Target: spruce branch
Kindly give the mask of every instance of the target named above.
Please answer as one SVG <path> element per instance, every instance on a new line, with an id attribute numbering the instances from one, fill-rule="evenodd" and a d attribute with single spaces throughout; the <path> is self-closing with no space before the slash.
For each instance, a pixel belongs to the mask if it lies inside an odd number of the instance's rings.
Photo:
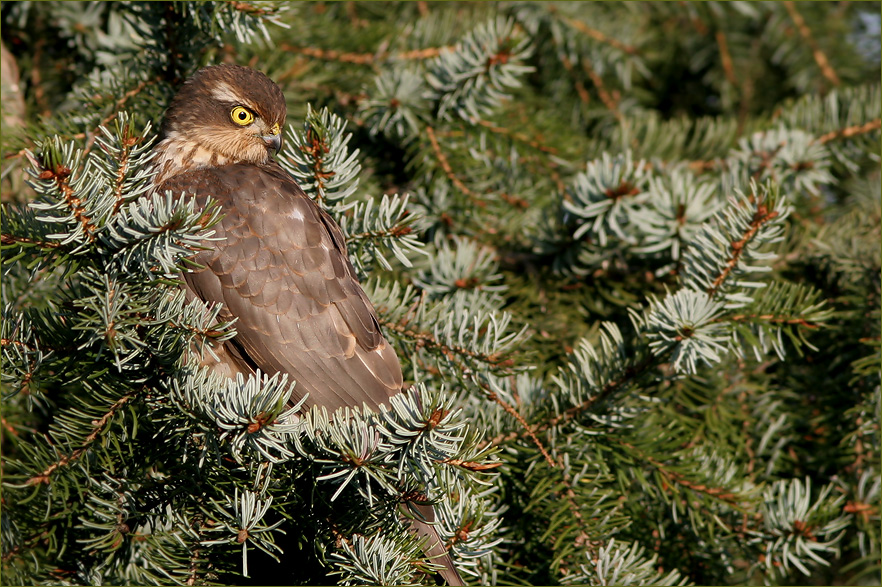
<path id="1" fill-rule="evenodd" d="M 157 76 L 140 82 L 134 87 L 126 92 L 115 101 L 108 115 L 103 118 L 92 130 L 74 134 L 70 136 L 70 139 L 77 140 L 88 139 L 85 145 L 83 153 L 87 156 L 91 151 L 95 142 L 99 137 L 103 127 L 115 119 L 128 101 L 137 96 L 150 86 L 157 84 L 161 82 L 161 78 Z M 125 138 L 128 141 L 130 138 L 127 134 Z"/>
<path id="2" fill-rule="evenodd" d="M 0 244 L 5 245 L 20 245 L 33 246 L 39 248 L 51 250 L 62 247 L 62 244 L 57 242 L 37 240 L 32 238 L 3 233 L 0 237 Z"/>
<path id="3" fill-rule="evenodd" d="M 1 525 L 3 575 L 10 584 L 178 584 L 271 582 L 428 584 L 438 580 L 402 513 L 414 503 L 431 503 L 442 545 L 468 582 L 486 584 L 873 583 L 879 569 L 879 302 L 879 101 L 877 16 L 859 2 L 824 11 L 803 3 L 655 3 L 645 11 L 614 3 L 324 4 L 287 9 L 282 3 L 223 0 L 199 3 L 4 3 L 4 98 L 9 88 L 8 52 L 26 72 L 13 92 L 27 103 L 15 136 L 3 132 L 2 288 L 3 502 Z M 297 382 L 264 376 L 228 381 L 199 366 L 236 334 L 221 305 L 187 302 L 179 283 L 193 253 L 213 244 L 212 225 L 223 212 L 175 194 L 149 194 L 150 145 L 156 129 L 116 113 L 123 108 L 157 122 L 175 88 L 204 63 L 250 64 L 280 83 L 294 118 L 280 162 L 341 226 L 351 259 L 408 380 L 420 383 L 380 411 L 298 412 Z"/>
<path id="4" fill-rule="evenodd" d="M 82 176 L 77 172 L 83 153 L 78 149 L 74 155 L 72 144 L 63 145 L 58 137 L 45 144 L 40 146 L 42 153 L 42 162 L 37 160 L 30 152 L 26 153 L 34 170 L 31 175 L 41 182 L 32 184 L 37 193 L 56 197 L 59 201 L 53 205 L 34 205 L 35 209 L 42 211 L 54 211 L 69 210 L 70 218 L 79 228 L 61 243 L 64 244 L 83 239 L 93 243 L 96 227 L 93 223 L 90 212 L 71 185 L 72 180 L 78 183 Z M 60 162 L 73 160 L 73 166 L 70 167 Z"/>
<path id="5" fill-rule="evenodd" d="M 720 299 L 726 308 L 736 308 L 751 302 L 752 298 L 747 292 L 764 285 L 746 280 L 747 276 L 755 272 L 767 272 L 769 268 L 756 263 L 771 259 L 775 254 L 761 252 L 764 247 L 783 239 L 783 223 L 790 211 L 777 187 L 768 183 L 761 186 L 752 183 L 749 194 L 740 193 L 729 199 L 729 204 L 716 215 L 716 221 L 706 224 L 687 249 L 684 257 L 683 270 L 684 287 L 697 291 L 703 291 L 710 299 Z"/>
<path id="6" fill-rule="evenodd" d="M 596 89 L 601 100 L 606 107 L 614 116 L 619 121 L 623 120 L 623 116 L 618 106 L 617 101 L 607 90 L 602 79 L 587 57 L 583 57 L 581 60 L 582 67 Z"/>
<path id="7" fill-rule="evenodd" d="M 433 127 L 431 126 L 426 126 L 425 131 L 430 141 L 433 152 L 444 172 L 454 186 L 470 199 L 474 204 L 480 207 L 486 207 L 486 202 L 483 202 L 477 194 L 466 186 L 461 179 L 457 176 L 440 146 Z"/>
<path id="8" fill-rule="evenodd" d="M 374 82 L 375 90 L 364 100 L 360 101 L 359 110 L 372 134 L 384 133 L 388 135 L 401 137 L 406 141 L 410 141 L 420 134 L 421 130 L 426 124 L 428 104 L 425 98 L 425 81 L 422 75 L 409 69 L 382 70 Z"/>
<path id="9" fill-rule="evenodd" d="M 613 157 L 604 152 L 600 159 L 588 162 L 585 171 L 577 174 L 567 192 L 561 207 L 565 214 L 574 216 L 580 223 L 573 234 L 573 238 L 579 239 L 587 236 L 596 240 L 602 246 L 606 246 L 612 236 L 627 242 L 633 242 L 634 238 L 625 228 L 635 208 L 641 205 L 647 198 L 645 192 L 649 176 L 643 161 L 635 162 L 629 150 L 623 154 Z"/>
<path id="10" fill-rule="evenodd" d="M 607 44 L 630 55 L 639 55 L 639 50 L 635 47 L 608 36 L 598 30 L 588 26 L 583 22 L 579 20 L 565 16 L 560 16 L 561 20 L 573 28 L 585 34 L 600 43 Z M 548 8 L 549 13 L 556 14 L 559 10 L 553 5 Z"/>
<path id="11" fill-rule="evenodd" d="M 599 549 L 596 556 L 589 559 L 586 563 L 581 565 L 581 572 L 573 574 L 567 577 L 566 583 L 573 585 L 583 583 L 595 585 L 684 585 L 688 583 L 687 577 L 682 576 L 676 569 L 665 574 L 658 564 L 657 554 L 647 558 L 644 553 L 646 549 L 637 543 L 620 545 L 614 538 Z"/>
<path id="12" fill-rule="evenodd" d="M 391 60 L 399 60 L 403 61 L 431 59 L 446 51 L 452 51 L 454 47 L 430 47 L 406 51 L 391 52 L 383 51 L 376 53 L 363 53 L 340 51 L 309 46 L 293 45 L 283 42 L 278 48 L 283 51 L 290 52 L 325 61 L 330 61 L 360 65 L 372 65 Z"/>
<path id="13" fill-rule="evenodd" d="M 784 335 L 790 340 L 799 354 L 803 346 L 816 350 L 805 335 L 807 331 L 814 330 L 824 327 L 834 315 L 833 309 L 828 307 L 818 290 L 798 284 L 791 284 L 784 282 L 774 282 L 757 295 L 754 302 L 735 313 L 727 314 L 722 320 L 732 323 L 732 350 L 739 356 L 743 356 L 745 349 L 752 348 L 757 359 L 771 347 L 782 360 L 785 356 Z"/>
<path id="14" fill-rule="evenodd" d="M 347 238 L 348 250 L 355 266 L 362 270 L 371 262 L 376 261 L 385 269 L 393 268 L 383 251 L 391 252 L 405 267 L 412 267 L 411 257 L 416 253 L 426 255 L 423 243 L 419 239 L 414 227 L 420 222 L 421 217 L 408 209 L 409 196 L 401 196 L 397 195 L 384 195 L 377 205 L 373 199 L 362 202 L 356 202 L 349 213 L 341 217 L 340 226 Z"/>
<path id="15" fill-rule="evenodd" d="M 762 540 L 765 545 L 765 551 L 760 557 L 759 562 L 772 577 L 795 568 L 808 577 L 811 573 L 810 567 L 825 566 L 830 563 L 825 559 L 838 553 L 838 544 L 842 539 L 849 520 L 847 515 L 840 514 L 844 496 L 833 497 L 833 485 L 825 485 L 816 497 L 812 497 L 812 485 L 809 479 L 777 481 L 764 492 L 763 514 L 764 530 L 756 535 L 750 542 L 756 543 Z M 773 539 L 766 543 L 764 534 Z"/>
<path id="16" fill-rule="evenodd" d="M 551 155 L 555 155 L 559 154 L 559 149 L 549 145 L 545 144 L 541 137 L 531 137 L 525 133 L 513 130 L 507 127 L 497 125 L 487 120 L 473 119 L 471 122 L 487 129 L 494 133 L 510 137 L 519 143 L 527 145 L 531 148 Z"/>
<path id="17" fill-rule="evenodd" d="M 726 34 L 722 29 L 715 32 L 715 39 L 719 48 L 721 62 L 727 81 L 734 86 L 739 86 L 734 70 L 732 58 L 729 48 Z"/>
<path id="18" fill-rule="evenodd" d="M 795 3 L 791 0 L 786 0 L 784 3 L 786 9 L 804 40 L 808 43 L 815 61 L 825 77 L 835 86 L 839 86 L 841 82 L 838 76 L 824 53 L 818 45 L 804 19 L 797 9 Z"/>
<path id="19" fill-rule="evenodd" d="M 689 479 L 689 474 L 677 469 L 676 464 L 671 465 L 662 461 L 631 443 L 614 437 L 609 437 L 612 442 L 622 447 L 636 457 L 636 462 L 645 463 L 652 467 L 664 478 L 665 483 L 661 488 L 666 491 L 677 492 L 676 486 L 686 490 L 701 494 L 728 507 L 739 511 L 744 509 L 750 497 L 750 491 L 740 492 L 722 485 L 712 486 Z M 714 516 L 714 511 L 708 513 Z"/>
<path id="20" fill-rule="evenodd" d="M 505 91 L 521 86 L 520 77 L 534 68 L 523 63 L 532 53 L 528 37 L 517 29 L 513 20 L 498 18 L 477 27 L 460 41 L 452 52 L 444 52 L 427 64 L 429 70 L 426 79 L 431 89 L 427 96 L 435 102 L 438 118 L 449 121 L 453 115 L 465 120 L 480 119 L 494 111 L 509 96 Z"/>
<path id="21" fill-rule="evenodd" d="M 410 340 L 419 348 L 426 348 L 437 351 L 449 360 L 456 361 L 458 357 L 494 368 L 504 369 L 512 366 L 511 362 L 502 351 L 497 351 L 488 353 L 473 350 L 467 346 L 454 344 L 444 341 L 437 333 L 433 333 L 411 329 L 404 324 L 397 323 L 380 317 L 379 322 L 385 329 L 389 329 Z"/>
<path id="22" fill-rule="evenodd" d="M 476 378 L 472 378 L 482 389 L 490 400 L 498 404 L 511 416 L 516 420 L 526 434 L 539 450 L 548 465 L 553 468 L 557 465 L 542 442 L 538 437 L 535 430 L 517 410 L 507 402 L 501 398 L 497 390 L 493 389 L 490 384 L 484 382 Z"/>
<path id="23" fill-rule="evenodd" d="M 560 52 L 559 57 L 560 60 L 567 72 L 573 79 L 573 84 L 576 90 L 578 96 L 582 103 L 586 106 L 591 102 L 591 98 L 583 82 L 575 74 L 575 67 L 572 62 L 572 61 L 564 52 Z M 554 43 L 558 43 L 557 38 Z"/>
<path id="24" fill-rule="evenodd" d="M 93 421 L 93 429 L 91 433 L 85 437 L 81 446 L 69 454 L 64 456 L 37 475 L 30 477 L 24 485 L 49 484 L 51 475 L 59 469 L 67 466 L 71 463 L 76 461 L 86 453 L 90 447 L 99 437 L 115 414 L 129 402 L 136 398 L 139 393 L 132 393 L 120 397 L 115 403 L 111 405 L 107 411 L 99 420 Z"/>
<path id="25" fill-rule="evenodd" d="M 309 104 L 302 130 L 295 130 L 290 124 L 286 133 L 294 148 L 285 149 L 279 159 L 282 166 L 292 174 L 306 193 L 325 209 L 341 213 L 355 204 L 347 200 L 357 190 L 361 166 L 358 160 L 359 150 L 350 151 L 347 146 L 351 139 L 351 133 L 346 133 L 347 122 L 324 108 L 316 113 Z"/>
<path id="26" fill-rule="evenodd" d="M 378 585 L 404 585 L 411 586 L 421 584 L 414 580 L 414 571 L 419 569 L 411 561 L 419 556 L 420 546 L 418 539 L 412 534 L 400 532 L 396 535 L 376 534 L 369 536 L 355 535 L 352 540 L 341 540 L 341 549 L 333 551 L 330 558 L 335 567 L 331 574 L 340 577 L 340 584 L 347 585 L 373 584 Z"/>
<path id="27" fill-rule="evenodd" d="M 285 534 L 284 530 L 279 529 L 283 520 L 270 524 L 263 523 L 263 519 L 270 510 L 273 499 L 272 495 L 263 500 L 256 493 L 249 491 L 240 491 L 237 487 L 233 497 L 225 502 L 213 501 L 213 505 L 222 513 L 222 517 L 206 530 L 207 535 L 222 534 L 218 538 L 202 540 L 204 546 L 213 546 L 238 543 L 242 545 L 242 575 L 248 578 L 248 543 L 277 560 L 282 550 L 275 543 L 275 534 Z"/>
<path id="28" fill-rule="evenodd" d="M 814 139 L 815 142 L 822 144 L 832 141 L 845 138 L 850 138 L 855 136 L 872 132 L 878 130 L 882 127 L 882 119 L 877 118 L 861 125 L 851 126 L 829 132 Z"/>

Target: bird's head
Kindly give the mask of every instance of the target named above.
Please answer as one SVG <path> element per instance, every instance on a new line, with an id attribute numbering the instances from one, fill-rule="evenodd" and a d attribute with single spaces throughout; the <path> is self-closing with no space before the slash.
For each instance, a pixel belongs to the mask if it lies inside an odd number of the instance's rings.
<path id="1" fill-rule="evenodd" d="M 166 113 L 161 132 L 162 140 L 175 145 L 179 153 L 191 153 L 192 163 L 200 166 L 210 161 L 220 164 L 231 163 L 264 164 L 281 149 L 281 130 L 286 117 L 285 97 L 279 87 L 263 73 L 249 68 L 235 65 L 218 65 L 203 68 L 185 82 L 173 99 Z"/>

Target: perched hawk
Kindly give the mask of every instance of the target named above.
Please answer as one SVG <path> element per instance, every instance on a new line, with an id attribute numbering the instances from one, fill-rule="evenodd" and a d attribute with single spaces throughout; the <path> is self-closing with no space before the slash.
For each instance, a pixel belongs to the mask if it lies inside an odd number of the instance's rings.
<path id="1" fill-rule="evenodd" d="M 305 406 L 325 406 L 330 412 L 341 407 L 366 405 L 376 410 L 404 388 L 399 358 L 381 332 L 374 309 L 359 284 L 348 257 L 342 231 L 333 219 L 306 196 L 291 176 L 272 158 L 281 148 L 281 129 L 286 117 L 286 103 L 279 87 L 262 73 L 242 66 L 222 65 L 203 68 L 183 84 L 167 110 L 156 148 L 154 188 L 160 192 L 191 193 L 204 205 L 209 196 L 218 201 L 224 215 L 215 232 L 221 239 L 194 257 L 204 269 L 184 274 L 188 296 L 223 304 L 222 318 L 236 318 L 237 336 L 218 349 L 213 368 L 232 378 L 237 373 L 288 373 L 295 382 L 295 401 L 309 393 Z M 426 555 L 445 566 L 441 574 L 450 585 L 463 584 L 434 527 L 416 518 L 410 522 L 415 532 L 425 538 Z M 412 503 L 406 507 L 429 522 L 435 521 L 431 507 Z"/>

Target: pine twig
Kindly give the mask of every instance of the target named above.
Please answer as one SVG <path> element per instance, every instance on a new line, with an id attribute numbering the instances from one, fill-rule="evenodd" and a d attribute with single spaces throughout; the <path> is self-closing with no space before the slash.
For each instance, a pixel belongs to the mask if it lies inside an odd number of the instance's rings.
<path id="1" fill-rule="evenodd" d="M 248 2 L 237 1 L 233 0 L 227 0 L 227 4 L 231 6 L 234 10 L 259 17 L 268 14 L 272 14 L 272 11 L 260 7 Z"/>
<path id="2" fill-rule="evenodd" d="M 537 150 L 554 155 L 559 153 L 558 149 L 545 145 L 537 139 L 532 138 L 523 133 L 511 130 L 505 127 L 497 126 L 488 121 L 472 118 L 471 121 L 474 124 L 480 125 L 494 133 L 512 137 L 517 141 L 525 144 Z"/>
<path id="3" fill-rule="evenodd" d="M 760 320 L 771 323 L 798 325 L 811 329 L 820 328 L 820 324 L 809 322 L 802 318 L 794 318 L 790 316 L 780 316 L 772 314 L 741 314 L 717 319 L 710 321 L 715 323 L 724 322 L 742 322 L 756 320 Z"/>
<path id="4" fill-rule="evenodd" d="M 486 202 L 480 199 L 478 195 L 466 186 L 456 175 L 442 150 L 438 141 L 433 127 L 427 125 L 426 131 L 432 146 L 433 151 L 441 166 L 447 176 L 451 181 L 461 192 L 467 196 L 477 205 L 481 207 L 486 207 Z"/>
<path id="5" fill-rule="evenodd" d="M 854 136 L 871 132 L 875 130 L 879 130 L 882 125 L 882 119 L 878 118 L 862 125 L 848 127 L 827 133 L 815 139 L 815 143 L 823 144 L 841 138 L 849 138 Z"/>
<path id="6" fill-rule="evenodd" d="M 470 350 L 462 347 L 447 345 L 437 341 L 432 335 L 424 332 L 419 332 L 408 329 L 404 326 L 378 317 L 378 322 L 384 327 L 417 341 L 418 346 L 431 348 L 439 350 L 449 359 L 453 359 L 454 355 L 463 356 L 484 363 L 493 367 L 508 367 L 511 363 L 509 359 L 504 359 L 496 354 L 488 355 Z"/>
<path id="7" fill-rule="evenodd" d="M 3 233 L 5 234 L 0 235 L 0 244 L 5 245 L 19 244 L 34 245 L 40 247 L 40 248 L 53 249 L 61 247 L 60 243 L 48 241 L 39 241 L 25 237 L 20 237 Z"/>
<path id="8" fill-rule="evenodd" d="M 33 166 L 41 171 L 37 177 L 42 180 L 47 180 L 51 179 L 55 181 L 56 185 L 61 192 L 73 215 L 75 220 L 81 224 L 90 242 L 94 242 L 95 238 L 94 233 L 97 229 L 92 220 L 87 214 L 81 200 L 74 194 L 74 190 L 70 187 L 68 179 L 73 171 L 66 166 L 59 164 L 53 169 L 46 169 L 28 152 L 26 155 Z"/>
<path id="9" fill-rule="evenodd" d="M 316 47 L 300 46 L 284 43 L 279 46 L 280 50 L 322 60 L 359 65 L 373 65 L 380 62 L 392 59 L 405 60 L 423 60 L 433 58 L 446 50 L 452 50 L 452 47 L 432 47 L 394 53 L 384 51 L 376 54 L 372 53 L 343 52 L 330 49 L 324 49 Z M 281 78 L 288 77 L 283 74 Z"/>
<path id="10" fill-rule="evenodd" d="M 630 55 L 638 55 L 639 51 L 636 47 L 626 44 L 614 38 L 612 38 L 597 30 L 590 27 L 581 21 L 564 16 L 561 16 L 562 20 L 567 24 L 601 43 L 607 44 Z M 553 5 L 548 10 L 554 14 L 558 11 Z"/>
<path id="11" fill-rule="evenodd" d="M 770 211 L 764 204 L 760 203 L 747 230 L 740 240 L 734 241 L 730 244 L 731 253 L 725 267 L 712 283 L 706 292 L 710 298 L 714 296 L 736 266 L 747 245 L 763 225 L 777 217 L 780 213 L 777 211 Z"/>
<path id="12" fill-rule="evenodd" d="M 560 55 L 561 62 L 570 75 L 574 77 L 574 86 L 579 97 L 583 104 L 587 106 L 590 102 L 590 95 L 582 82 L 577 78 L 575 78 L 574 67 L 569 58 L 565 55 Z"/>
<path id="13" fill-rule="evenodd" d="M 793 0 L 786 0 L 784 3 L 785 7 L 804 40 L 809 44 L 815 61 L 821 70 L 822 74 L 835 86 L 839 86 L 841 82 L 826 56 L 817 44 L 810 30 L 801 14 L 799 13 Z"/>
<path id="14" fill-rule="evenodd" d="M 587 57 L 583 57 L 581 61 L 582 67 L 589 77 L 596 88 L 599 96 L 604 105 L 612 112 L 616 119 L 621 121 L 622 115 L 618 108 L 616 101 L 606 89 L 602 79 L 591 65 Z"/>
<path id="15" fill-rule="evenodd" d="M 87 155 L 91 150 L 98 135 L 99 127 L 104 126 L 116 117 L 119 111 L 130 99 L 138 94 L 151 84 L 160 82 L 160 78 L 156 77 L 140 82 L 137 86 L 126 92 L 115 102 L 110 114 L 100 121 L 96 127 L 90 132 L 77 133 L 70 138 L 80 141 L 88 136 L 89 139 L 84 149 L 84 155 Z"/>
<path id="16" fill-rule="evenodd" d="M 734 86 L 738 87 L 738 81 L 735 75 L 732 58 L 728 47 L 727 38 L 723 30 L 718 30 L 715 35 L 716 40 L 719 47 L 721 62 L 727 80 Z"/>
<path id="17" fill-rule="evenodd" d="M 515 418 L 529 437 L 537 447 L 550 467 L 555 468 L 556 464 L 538 437 L 533 429 L 516 409 L 499 397 L 499 395 L 485 384 L 474 379 L 485 392 L 490 399 L 499 405 L 510 415 Z"/>
<path id="18" fill-rule="evenodd" d="M 28 479 L 25 485 L 33 485 L 41 483 L 49 484 L 51 475 L 58 469 L 67 465 L 71 462 L 78 460 L 89 448 L 94 441 L 99 437 L 103 429 L 119 409 L 135 397 L 132 394 L 124 396 L 115 402 L 105 414 L 98 420 L 93 422 L 94 429 L 84 440 L 81 446 L 55 463 L 51 465 L 41 473 Z"/>

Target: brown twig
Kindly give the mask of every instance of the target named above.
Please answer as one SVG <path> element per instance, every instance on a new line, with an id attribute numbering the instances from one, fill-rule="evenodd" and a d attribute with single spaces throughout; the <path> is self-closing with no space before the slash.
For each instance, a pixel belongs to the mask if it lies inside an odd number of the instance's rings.
<path id="1" fill-rule="evenodd" d="M 715 487 L 711 487 L 691 481 L 682 474 L 669 470 L 666 464 L 654 458 L 632 444 L 618 439 L 614 437 L 609 437 L 611 440 L 633 452 L 637 453 L 637 457 L 655 467 L 664 478 L 669 486 L 678 485 L 721 501 L 734 508 L 739 508 L 738 496 L 725 488 Z"/>
<path id="2" fill-rule="evenodd" d="M 5 417 L 0 416 L 0 423 L 2 423 L 3 428 L 6 429 L 8 433 L 14 436 L 18 436 L 19 434 L 17 430 L 7 421 Z"/>
<path id="3" fill-rule="evenodd" d="M 869 133 L 878 130 L 882 127 L 882 120 L 878 118 L 867 123 L 848 127 L 829 132 L 814 139 L 812 143 L 825 144 L 834 140 L 853 137 L 859 135 Z M 724 162 L 720 160 L 696 160 L 689 162 L 688 166 L 693 172 L 699 173 L 713 169 Z M 767 167 L 772 157 L 766 156 L 763 165 Z"/>
<path id="4" fill-rule="evenodd" d="M 119 162 L 115 184 L 114 195 L 116 200 L 112 214 L 117 214 L 124 202 L 123 188 L 125 183 L 126 175 L 129 169 L 129 162 L 130 150 L 139 140 L 138 138 L 129 136 L 130 127 L 127 123 L 123 130 L 123 136 L 121 137 L 122 151 Z"/>
<path id="5" fill-rule="evenodd" d="M 733 242 L 730 244 L 731 255 L 724 268 L 708 289 L 707 293 L 709 297 L 714 296 L 736 266 L 747 245 L 753 238 L 762 226 L 778 216 L 779 212 L 774 210 L 770 211 L 763 203 L 759 203 L 753 218 L 748 229 L 741 239 Z"/>
<path id="6" fill-rule="evenodd" d="M 27 485 L 34 485 L 40 483 L 49 483 L 51 475 L 57 470 L 80 458 L 100 435 L 103 429 L 119 409 L 133 399 L 134 395 L 126 395 L 114 403 L 101 419 L 93 422 L 94 429 L 84 440 L 80 447 L 50 466 L 41 473 L 27 480 Z"/>
<path id="7" fill-rule="evenodd" d="M 598 394 L 577 405 L 570 407 L 559 415 L 547 421 L 542 428 L 544 430 L 572 420 L 576 416 L 584 412 L 605 399 L 635 379 L 657 363 L 658 359 L 654 356 L 650 354 L 645 357 L 642 361 L 625 369 L 620 378 L 612 380 L 606 383 Z"/>
<path id="8" fill-rule="evenodd" d="M 533 148 L 540 151 L 551 154 L 558 154 L 558 149 L 543 144 L 538 139 L 534 139 L 523 133 L 517 132 L 504 127 L 497 126 L 488 121 L 473 118 L 470 122 L 484 127 L 492 132 L 509 136 L 518 141 L 528 145 Z"/>
<path id="9" fill-rule="evenodd" d="M 690 22 L 698 34 L 703 35 L 708 35 L 708 28 L 707 26 L 697 13 L 692 13 L 690 17 Z M 679 3 L 681 7 L 688 10 L 689 1 L 681 0 L 677 3 Z"/>
<path id="10" fill-rule="evenodd" d="M 128 91 L 116 100 L 110 114 L 100 121 L 92 131 L 88 133 L 84 132 L 73 135 L 71 139 L 82 140 L 88 136 L 89 138 L 84 149 L 84 155 L 87 155 L 91 150 L 94 143 L 98 136 L 99 128 L 107 124 L 117 116 L 119 111 L 126 103 L 130 99 L 142 91 L 148 86 L 159 81 L 159 77 L 141 81 L 136 87 Z"/>
<path id="11" fill-rule="evenodd" d="M 301 148 L 305 153 L 310 156 L 313 162 L 313 174 L 316 180 L 316 195 L 320 204 L 323 200 L 323 195 L 325 192 L 326 180 L 331 179 L 336 172 L 330 171 L 326 171 L 324 167 L 325 157 L 329 151 L 328 145 L 316 134 L 312 128 L 308 128 L 306 135 L 306 144 Z"/>
<path id="12" fill-rule="evenodd" d="M 882 124 L 882 119 L 878 118 L 862 125 L 853 126 L 827 133 L 815 139 L 815 143 L 824 144 L 833 140 L 841 138 L 849 138 L 856 135 L 868 133 L 879 129 Z"/>
<path id="13" fill-rule="evenodd" d="M 577 551 L 580 551 L 582 547 L 587 545 L 591 551 L 595 551 L 596 543 L 592 542 L 588 533 L 581 509 L 576 501 L 576 493 L 573 487 L 571 477 L 564 468 L 562 480 L 566 489 L 562 492 L 562 496 L 568 505 L 572 520 L 579 529 L 578 533 L 573 541 Z M 561 563 L 561 574 L 565 576 L 570 572 L 568 567 Z M 553 542 L 557 540 L 557 536 L 553 534 L 550 537 Z M 561 496 L 561 492 L 558 492 L 558 496 Z M 591 553 L 594 557 L 597 553 Z"/>
<path id="14" fill-rule="evenodd" d="M 583 69 L 589 77 L 596 88 L 599 96 L 604 105 L 612 112 L 616 119 L 621 120 L 622 116 L 618 108 L 616 101 L 606 89 L 602 79 L 593 68 L 588 58 L 583 56 L 581 60 L 581 64 Z"/>
<path id="15" fill-rule="evenodd" d="M 495 353 L 489 355 L 477 352 L 461 347 L 446 345 L 436 340 L 432 335 L 428 333 L 411 330 L 400 324 L 386 320 L 382 318 L 378 318 L 378 322 L 385 328 L 392 330 L 406 337 L 416 341 L 417 346 L 440 350 L 448 359 L 453 359 L 454 355 L 463 356 L 494 367 L 501 368 L 511 367 L 512 363 L 510 359 L 506 359 Z"/>
<path id="16" fill-rule="evenodd" d="M 708 496 L 721 501 L 736 509 L 738 506 L 737 496 L 724 488 L 716 487 L 711 487 L 690 481 L 681 474 L 670 471 L 664 468 L 664 464 L 648 456 L 647 461 L 655 467 L 665 478 L 669 485 L 678 484 L 688 489 Z"/>
<path id="17" fill-rule="evenodd" d="M 4 245 L 19 244 L 25 244 L 38 246 L 42 248 L 47 248 L 52 249 L 60 247 L 60 243 L 45 241 L 39 241 L 25 237 L 20 237 L 8 234 L 2 234 L 0 237 L 0 244 Z"/>
<path id="18" fill-rule="evenodd" d="M 791 18 L 802 36 L 810 46 L 815 61 L 821 70 L 822 74 L 835 86 L 839 86 L 841 82 L 835 71 L 830 64 L 825 54 L 821 50 L 814 39 L 810 30 L 802 16 L 797 10 L 795 3 L 791 0 L 786 0 L 784 4 Z"/>
<path id="19" fill-rule="evenodd" d="M 378 56 L 368 53 L 342 52 L 331 49 L 324 49 L 313 47 L 302 47 L 283 43 L 279 47 L 280 50 L 327 61 L 333 61 L 363 65 L 374 64 Z"/>
<path id="20" fill-rule="evenodd" d="M 506 412 L 517 420 L 529 437 L 537 447 L 546 461 L 552 468 L 556 467 L 556 464 L 541 441 L 540 441 L 532 427 L 528 424 L 521 414 L 513 407 L 502 399 L 497 393 L 484 383 L 473 379 L 480 385 L 490 399 L 502 407 Z"/>
<path id="21" fill-rule="evenodd" d="M 631 55 L 639 55 L 638 49 L 608 36 L 601 32 L 590 27 L 581 21 L 564 16 L 560 17 L 564 22 L 582 32 L 601 43 L 607 44 Z M 557 12 L 556 7 L 552 6 L 548 10 L 553 13 Z"/>
<path id="22" fill-rule="evenodd" d="M 343 52 L 330 49 L 323 49 L 316 47 L 300 46 L 284 43 L 279 46 L 280 50 L 302 55 L 316 59 L 361 65 L 372 65 L 378 62 L 390 59 L 413 60 L 421 60 L 435 57 L 443 51 L 452 49 L 452 47 L 439 47 L 419 49 L 396 53 L 391 53 L 384 51 L 376 54 L 372 53 Z M 287 77 L 283 74 L 282 78 Z"/>
<path id="23" fill-rule="evenodd" d="M 540 433 L 558 425 L 565 424 L 616 392 L 651 368 L 660 363 L 661 359 L 652 355 L 647 355 L 642 361 L 625 369 L 621 377 L 608 382 L 598 394 L 589 398 L 583 402 L 567 409 L 557 416 L 551 418 L 537 427 L 535 431 Z M 486 445 L 496 446 L 504 442 L 512 441 L 520 435 L 516 431 L 505 434 L 501 434 L 479 445 L 482 449 Z"/>
<path id="24" fill-rule="evenodd" d="M 33 60 L 31 71 L 31 84 L 34 89 L 34 97 L 42 116 L 47 118 L 52 114 L 45 96 L 45 88 L 43 87 L 40 70 L 40 63 L 43 52 L 43 47 L 46 41 L 45 37 L 38 37 L 34 45 Z"/>
<path id="25" fill-rule="evenodd" d="M 234 9 L 240 12 L 257 16 L 263 16 L 267 14 L 273 14 L 273 11 L 265 9 L 250 3 L 232 0 L 227 0 L 227 3 Z"/>
<path id="26" fill-rule="evenodd" d="M 458 366 L 464 375 L 468 377 L 481 388 L 488 398 L 502 407 L 506 412 L 517 420 L 551 466 L 556 465 L 540 440 L 520 413 L 503 399 L 484 382 L 477 378 L 471 368 L 464 364 L 457 356 L 467 357 L 495 367 L 511 367 L 511 359 L 504 359 L 495 354 L 487 355 L 459 347 L 454 347 L 438 342 L 431 334 L 413 331 L 396 323 L 380 318 L 379 323 L 386 328 L 393 330 L 416 341 L 417 345 L 437 349 L 449 360 Z"/>
<path id="27" fill-rule="evenodd" d="M 3 157 L 4 160 L 7 160 L 21 157 L 25 155 L 29 149 L 29 147 L 25 147 L 15 152 L 5 154 Z"/>
<path id="28" fill-rule="evenodd" d="M 438 141 L 433 127 L 427 125 L 426 131 L 432 146 L 434 153 L 446 175 L 459 190 L 471 199 L 477 205 L 484 208 L 487 204 L 481 200 L 478 195 L 467 187 L 456 175 L 442 150 Z"/>
<path id="29" fill-rule="evenodd" d="M 812 323 L 802 318 L 794 318 L 787 316 L 779 316 L 771 314 L 757 315 L 759 314 L 741 314 L 722 318 L 717 318 L 711 322 L 721 322 L 730 321 L 739 322 L 757 320 L 773 323 L 792 324 L 803 326 L 812 329 L 821 327 L 821 324 Z"/>
<path id="30" fill-rule="evenodd" d="M 731 55 L 728 47 L 727 38 L 724 31 L 718 30 L 715 35 L 716 40 L 719 47 L 722 66 L 727 80 L 734 86 L 738 86 L 738 82 L 734 72 L 733 63 Z"/>
<path id="31" fill-rule="evenodd" d="M 565 55 L 559 55 L 564 68 L 574 77 L 574 84 L 577 93 L 581 101 L 587 106 L 590 102 L 590 95 L 581 80 L 575 77 L 574 67 L 569 58 Z"/>
<path id="32" fill-rule="evenodd" d="M 34 158 L 28 154 L 31 164 L 42 170 L 37 177 L 41 180 L 54 180 L 58 189 L 60 190 L 74 217 L 82 226 L 90 242 L 93 242 L 95 238 L 94 233 L 97 229 L 86 212 L 81 200 L 74 194 L 74 190 L 70 186 L 68 180 L 72 172 L 70 169 L 63 165 L 58 165 L 53 169 L 46 169 Z"/>
<path id="33" fill-rule="evenodd" d="M 443 463 L 464 468 L 471 471 L 481 471 L 493 469 L 503 465 L 503 462 L 482 463 L 471 461 L 465 461 L 458 459 L 447 459 L 443 461 Z"/>

